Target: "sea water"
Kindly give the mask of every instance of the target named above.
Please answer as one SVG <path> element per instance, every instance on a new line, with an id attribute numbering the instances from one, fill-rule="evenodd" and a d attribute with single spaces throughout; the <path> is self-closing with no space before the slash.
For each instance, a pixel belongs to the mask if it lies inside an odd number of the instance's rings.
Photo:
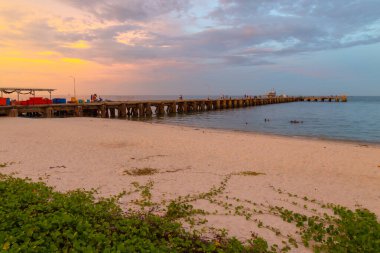
<path id="1" fill-rule="evenodd" d="M 317 138 L 380 143 L 380 97 L 372 96 L 365 97 L 353 96 L 348 98 L 348 102 L 299 102 L 278 104 L 223 110 L 199 112 L 184 114 L 177 114 L 173 116 L 153 117 L 145 120 L 150 122 L 198 127 L 274 134 L 289 136 L 297 136 Z M 105 99 L 109 99 L 114 101 L 153 100 L 173 100 L 178 99 L 178 96 L 104 96 Z M 184 96 L 184 99 L 189 99 L 206 98 L 209 96 Z M 303 123 L 294 124 L 290 122 L 295 120 Z M 216 98 L 216 96 L 210 96 L 210 98 Z"/>
<path id="2" fill-rule="evenodd" d="M 300 102 L 277 104 L 225 110 L 198 112 L 200 113 L 178 114 L 174 116 L 154 117 L 147 120 L 151 122 L 189 126 L 244 131 L 251 132 L 275 134 L 289 136 L 298 136 L 329 139 L 370 142 L 380 143 L 380 97 L 348 97 L 348 102 Z M 290 123 L 295 120 L 303 123 Z"/>

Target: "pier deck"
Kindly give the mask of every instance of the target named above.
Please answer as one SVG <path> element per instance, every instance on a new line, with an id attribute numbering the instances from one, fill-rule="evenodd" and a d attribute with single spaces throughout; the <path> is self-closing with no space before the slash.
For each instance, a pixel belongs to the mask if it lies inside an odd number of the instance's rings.
<path id="1" fill-rule="evenodd" d="M 63 104 L 33 105 L 23 106 L 19 105 L 11 106 L 0 106 L 0 115 L 13 117 L 22 116 L 39 116 L 48 118 L 55 117 L 97 117 L 106 118 L 149 117 L 153 115 L 162 116 L 166 114 L 169 115 L 185 113 L 227 109 L 266 105 L 273 104 L 308 101 L 309 102 L 347 102 L 347 96 L 311 96 L 309 97 L 251 97 L 223 99 L 200 99 L 178 100 L 157 100 L 135 101 L 123 101 L 75 104 Z"/>

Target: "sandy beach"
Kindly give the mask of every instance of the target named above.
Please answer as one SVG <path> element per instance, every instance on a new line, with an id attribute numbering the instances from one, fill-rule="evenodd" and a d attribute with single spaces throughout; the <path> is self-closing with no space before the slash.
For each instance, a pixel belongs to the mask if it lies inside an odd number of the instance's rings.
<path id="1" fill-rule="evenodd" d="M 40 119 L 12 118 L 0 118 L 1 143 L 0 148 L 0 163 L 7 163 L 8 167 L 0 168 L 0 173 L 13 174 L 18 177 L 28 177 L 36 181 L 41 180 L 61 191 L 66 191 L 79 188 L 89 189 L 96 188 L 101 196 L 111 196 L 132 188 L 132 182 L 146 183 L 150 181 L 154 183 L 152 192 L 154 201 L 168 200 L 181 196 L 209 191 L 213 186 L 217 186 L 228 175 L 232 175 L 226 187 L 225 194 L 231 197 L 272 205 L 290 206 L 293 198 L 279 192 L 295 194 L 326 203 L 335 203 L 354 209 L 358 207 L 367 208 L 380 216 L 380 146 L 321 140 L 303 139 L 247 133 L 156 124 L 122 120 L 112 120 L 92 118 Z M 258 233 L 272 243 L 280 241 L 272 232 L 258 227 L 256 223 L 238 216 L 211 214 L 206 217 L 210 226 L 227 229 L 231 235 L 243 240 L 249 238 L 252 233 Z M 292 228 L 280 219 L 262 214 L 260 219 L 286 233 L 293 233 Z M 134 176 L 124 173 L 137 168 L 155 168 L 158 173 L 146 176 Z M 211 212 L 219 208 L 206 201 L 194 201 L 194 206 Z M 137 196 L 128 196 L 121 200 L 122 207 L 127 209 L 129 199 Z M 256 176 L 243 176 L 239 174 L 244 171 L 263 173 Z"/>

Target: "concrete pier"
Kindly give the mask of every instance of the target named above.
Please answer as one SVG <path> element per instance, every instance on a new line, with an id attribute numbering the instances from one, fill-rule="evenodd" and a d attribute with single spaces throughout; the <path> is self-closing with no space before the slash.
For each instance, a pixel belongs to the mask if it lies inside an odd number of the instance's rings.
<path id="1" fill-rule="evenodd" d="M 146 117 L 150 117 L 154 114 L 158 116 L 169 115 L 174 115 L 177 113 L 185 113 L 209 111 L 214 110 L 231 109 L 255 106 L 284 103 L 297 102 L 347 102 L 347 96 L 309 96 L 307 97 L 255 97 L 211 99 L 171 100 L 130 101 L 106 102 L 94 103 L 72 104 L 60 104 L 38 105 L 23 106 L 19 105 L 11 106 L 0 106 L 0 115 L 12 117 L 35 115 L 48 118 L 55 117 L 91 117 L 114 118 L 119 118 L 123 119 L 129 117 L 141 118 Z"/>

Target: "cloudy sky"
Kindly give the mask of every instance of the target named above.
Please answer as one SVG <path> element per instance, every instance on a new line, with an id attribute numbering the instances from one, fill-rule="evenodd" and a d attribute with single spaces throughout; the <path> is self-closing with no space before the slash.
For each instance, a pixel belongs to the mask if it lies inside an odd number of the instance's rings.
<path id="1" fill-rule="evenodd" d="M 68 76 L 76 76 L 78 92 L 84 94 L 95 92 L 101 94 L 216 94 L 261 94 L 272 88 L 290 94 L 325 94 L 380 95 L 380 0 L 374 0 L 170 0 L 0 0 L 0 86 L 47 87 L 58 88 L 60 94 L 72 93 L 72 80 Z"/>

